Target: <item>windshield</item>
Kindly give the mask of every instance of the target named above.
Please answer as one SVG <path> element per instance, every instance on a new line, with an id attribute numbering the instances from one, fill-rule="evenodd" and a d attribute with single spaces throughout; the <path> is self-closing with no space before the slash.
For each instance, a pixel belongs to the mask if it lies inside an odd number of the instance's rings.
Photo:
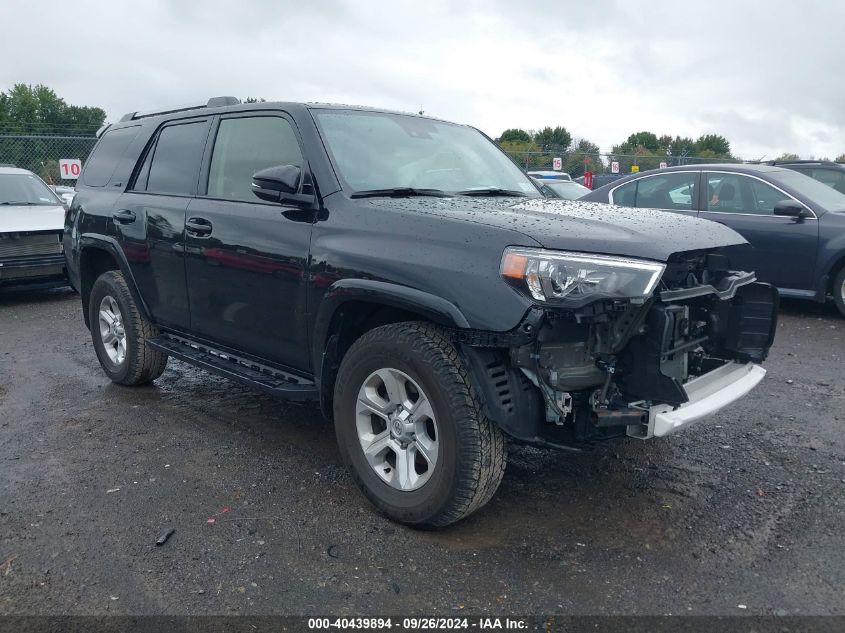
<path id="1" fill-rule="evenodd" d="M 0 205 L 47 205 L 54 206 L 62 204 L 49 188 L 39 178 L 32 174 L 19 173 L 0 174 Z"/>
<path id="2" fill-rule="evenodd" d="M 769 172 L 768 174 L 776 184 L 781 184 L 789 187 L 805 197 L 812 203 L 816 204 L 829 211 L 845 211 L 845 195 L 823 183 L 808 176 L 791 170 L 784 170 L 780 172 Z"/>
<path id="3" fill-rule="evenodd" d="M 590 189 L 574 182 L 568 181 L 546 181 L 543 184 L 554 192 L 558 197 L 569 200 L 575 200 L 585 195 L 591 191 Z"/>
<path id="4" fill-rule="evenodd" d="M 540 193 L 523 172 L 487 138 L 472 128 L 410 115 L 350 110 L 315 110 L 315 117 L 338 174 L 348 187 L 357 192 L 394 189 L 437 190 L 453 194 L 471 191 L 511 192 L 529 197 L 540 197 Z"/>

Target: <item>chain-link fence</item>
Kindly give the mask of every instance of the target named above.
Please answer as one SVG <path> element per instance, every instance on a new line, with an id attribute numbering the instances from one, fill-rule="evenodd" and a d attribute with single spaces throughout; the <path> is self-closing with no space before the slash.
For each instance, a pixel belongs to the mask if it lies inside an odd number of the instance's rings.
<path id="1" fill-rule="evenodd" d="M 595 174 L 610 173 L 627 174 L 637 170 L 642 171 L 659 168 L 664 163 L 668 166 L 717 162 L 725 163 L 740 162 L 739 159 L 701 156 L 664 156 L 632 154 L 588 153 L 577 150 L 509 152 L 510 156 L 525 170 L 553 170 L 556 157 L 561 159 L 560 170 L 568 173 L 574 178 L 582 177 L 587 169 Z M 59 159 L 78 159 L 84 163 L 96 143 L 96 137 L 87 136 L 33 135 L 0 135 L 0 165 L 12 165 L 33 171 L 50 184 L 74 185 L 75 181 L 62 178 L 59 168 Z"/>
<path id="2" fill-rule="evenodd" d="M 78 159 L 84 163 L 96 143 L 96 137 L 92 136 L 20 135 L 0 135 L 0 165 L 10 165 L 30 170 L 37 174 L 49 184 L 60 184 L 74 186 L 75 180 L 63 179 L 59 169 L 59 159 Z"/>
<path id="3" fill-rule="evenodd" d="M 568 173 L 573 179 L 584 175 L 585 171 L 590 171 L 594 174 L 611 173 L 628 174 L 634 171 L 644 171 L 665 166 L 672 166 L 708 163 L 738 163 L 742 160 L 734 158 L 723 158 L 703 156 L 664 156 L 633 154 L 590 153 L 579 151 L 562 150 L 564 151 L 547 151 L 507 152 L 524 170 L 554 170 L 554 158 L 561 158 L 560 171 Z"/>

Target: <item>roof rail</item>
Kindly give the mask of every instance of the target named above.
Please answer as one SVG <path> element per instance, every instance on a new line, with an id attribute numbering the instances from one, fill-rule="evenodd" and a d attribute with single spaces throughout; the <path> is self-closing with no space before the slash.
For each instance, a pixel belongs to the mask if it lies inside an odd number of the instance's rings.
<path id="1" fill-rule="evenodd" d="M 832 165 L 838 164 L 835 161 L 819 159 L 798 159 L 792 160 L 776 159 L 769 162 L 769 164 L 773 165 L 790 164 L 809 164 Z"/>
<path id="2" fill-rule="evenodd" d="M 204 108 L 215 108 L 236 105 L 242 102 L 237 98 L 232 96 L 211 97 L 205 104 L 188 105 L 141 112 L 129 112 L 121 117 L 120 122 L 124 122 L 143 118 Z"/>

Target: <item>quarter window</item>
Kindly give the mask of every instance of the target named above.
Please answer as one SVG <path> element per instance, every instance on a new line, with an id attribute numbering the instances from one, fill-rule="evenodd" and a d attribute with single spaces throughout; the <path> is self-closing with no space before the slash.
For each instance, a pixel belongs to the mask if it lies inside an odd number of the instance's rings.
<path id="1" fill-rule="evenodd" d="M 207 121 L 199 121 L 183 124 L 169 125 L 161 130 L 152 152 L 152 158 L 148 155 L 134 188 L 151 192 L 181 195 L 191 195 L 195 193 L 202 155 L 207 135 Z"/>
<path id="2" fill-rule="evenodd" d="M 252 189 L 252 175 L 265 168 L 282 165 L 294 165 L 301 168 L 303 164 L 302 154 L 292 126 L 285 118 L 270 116 L 224 119 L 220 122 L 211 159 L 207 192 L 207 196 L 258 203 Z"/>
<path id="3" fill-rule="evenodd" d="M 108 183 L 128 146 L 137 135 L 141 126 L 130 126 L 122 128 L 108 130 L 98 143 L 92 155 L 86 164 L 82 176 L 82 180 L 85 185 L 93 187 L 102 187 Z"/>

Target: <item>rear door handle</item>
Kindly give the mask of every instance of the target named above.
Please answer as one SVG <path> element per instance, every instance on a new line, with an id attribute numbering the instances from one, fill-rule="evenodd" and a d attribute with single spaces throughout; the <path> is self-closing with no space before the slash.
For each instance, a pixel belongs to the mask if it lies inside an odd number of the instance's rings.
<path id="1" fill-rule="evenodd" d="M 136 219 L 136 215 L 132 210 L 121 209 L 114 212 L 112 216 L 116 223 L 125 224 L 133 223 Z"/>
<path id="2" fill-rule="evenodd" d="M 212 226 L 211 222 L 203 218 L 195 217 L 187 219 L 186 226 L 186 232 L 190 235 L 197 237 L 205 237 L 211 234 L 212 230 Z"/>

